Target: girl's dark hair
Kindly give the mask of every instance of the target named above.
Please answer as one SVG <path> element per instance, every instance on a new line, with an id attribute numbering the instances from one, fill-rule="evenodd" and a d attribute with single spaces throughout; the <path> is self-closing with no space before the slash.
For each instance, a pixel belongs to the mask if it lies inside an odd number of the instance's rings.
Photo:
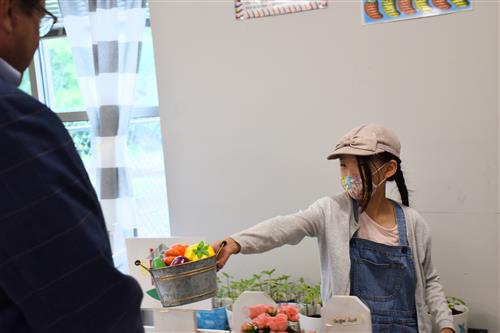
<path id="1" fill-rule="evenodd" d="M 372 170 L 371 166 L 375 167 L 376 166 L 375 162 L 380 162 L 377 164 L 383 164 L 395 159 L 397 163 L 397 169 L 395 174 L 386 180 L 391 181 L 396 181 L 397 186 L 400 194 L 402 204 L 409 207 L 409 197 L 402 170 L 401 169 L 401 160 L 393 154 L 386 152 L 382 153 L 370 156 L 357 156 L 358 167 L 360 175 L 362 179 L 364 189 L 362 198 L 360 201 L 360 205 L 361 211 L 364 211 L 367 207 L 370 201 L 373 191 L 372 180 Z"/>

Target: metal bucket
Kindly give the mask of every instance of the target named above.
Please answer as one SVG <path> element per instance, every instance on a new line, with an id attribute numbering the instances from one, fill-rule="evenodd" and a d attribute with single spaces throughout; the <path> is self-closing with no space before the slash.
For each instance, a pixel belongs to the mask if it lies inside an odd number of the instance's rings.
<path id="1" fill-rule="evenodd" d="M 156 269 L 151 269 L 145 267 L 152 276 L 163 307 L 173 307 L 191 303 L 207 299 L 215 296 L 217 291 L 216 263 L 218 252 L 217 255 L 203 259 L 174 266 L 169 266 Z M 134 264 L 142 266 L 138 259 Z M 226 244 L 221 244 L 219 251 Z"/>

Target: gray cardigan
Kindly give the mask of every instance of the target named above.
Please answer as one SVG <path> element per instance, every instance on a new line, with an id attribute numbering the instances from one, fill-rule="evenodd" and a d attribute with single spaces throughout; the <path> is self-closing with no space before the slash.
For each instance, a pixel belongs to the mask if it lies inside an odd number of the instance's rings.
<path id="1" fill-rule="evenodd" d="M 325 303 L 333 295 L 350 295 L 350 262 L 349 241 L 358 228 L 358 223 L 353 213 L 353 204 L 347 193 L 332 197 L 324 197 L 318 200 L 306 209 L 287 216 L 278 216 L 262 222 L 248 229 L 230 236 L 241 245 L 241 253 L 246 254 L 261 253 L 286 244 L 296 245 L 306 236 L 317 238 L 320 252 L 321 272 L 321 288 L 322 298 Z M 444 293 L 438 274 L 431 261 L 431 239 L 428 225 L 416 210 L 403 206 L 407 226 L 408 240 L 413 254 L 417 279 L 416 292 L 416 305 L 418 316 L 419 333 L 430 333 L 432 329 L 429 312 L 435 317 L 437 325 L 440 329 L 447 327 L 453 328 L 452 316 L 446 302 Z"/>

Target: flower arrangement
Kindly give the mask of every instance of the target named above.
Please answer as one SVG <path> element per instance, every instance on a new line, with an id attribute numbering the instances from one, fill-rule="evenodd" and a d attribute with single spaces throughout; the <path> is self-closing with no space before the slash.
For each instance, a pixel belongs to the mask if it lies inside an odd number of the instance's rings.
<path id="1" fill-rule="evenodd" d="M 296 305 L 283 304 L 278 306 L 260 304 L 255 306 L 249 307 L 249 317 L 252 321 L 246 322 L 242 325 L 240 333 L 300 333 L 299 323 L 299 313 Z"/>

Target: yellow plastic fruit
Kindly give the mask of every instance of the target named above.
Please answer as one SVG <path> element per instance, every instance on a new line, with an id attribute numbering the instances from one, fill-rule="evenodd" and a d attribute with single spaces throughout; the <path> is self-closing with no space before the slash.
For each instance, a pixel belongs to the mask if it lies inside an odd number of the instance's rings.
<path id="1" fill-rule="evenodd" d="M 191 261 L 195 261 L 210 257 L 215 255 L 214 249 L 208 244 L 204 243 L 206 242 L 201 241 L 201 242 L 189 246 L 186 250 L 184 254 L 184 256 L 190 260 Z"/>

